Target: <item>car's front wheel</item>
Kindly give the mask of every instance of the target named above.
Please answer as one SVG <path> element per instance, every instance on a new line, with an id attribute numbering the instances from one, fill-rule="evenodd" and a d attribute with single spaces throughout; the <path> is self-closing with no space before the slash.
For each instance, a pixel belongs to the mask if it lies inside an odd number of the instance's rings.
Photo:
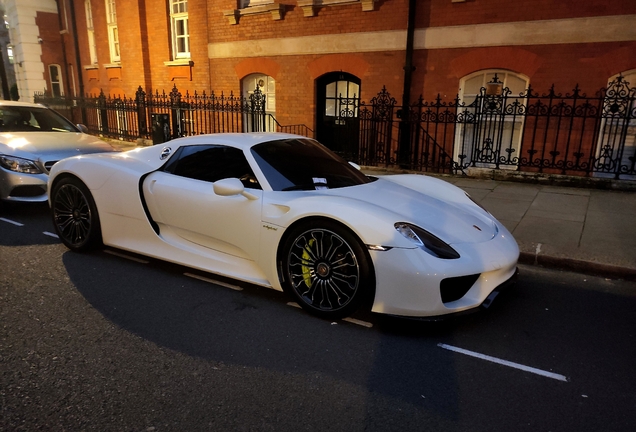
<path id="1" fill-rule="evenodd" d="M 310 226 L 304 224 L 293 229 L 286 238 L 280 258 L 283 283 L 286 291 L 296 299 L 300 306 L 312 314 L 326 318 L 341 318 L 349 315 L 357 309 L 368 294 L 372 292 L 373 277 L 368 253 L 359 240 L 350 232 L 335 222 L 324 220 Z"/>
<path id="2" fill-rule="evenodd" d="M 101 230 L 98 212 L 93 198 L 89 190 L 79 179 L 72 177 L 66 177 L 56 183 L 51 193 L 52 218 L 56 232 L 61 241 L 70 249 L 74 251 L 86 251 L 97 247 L 102 244 Z"/>

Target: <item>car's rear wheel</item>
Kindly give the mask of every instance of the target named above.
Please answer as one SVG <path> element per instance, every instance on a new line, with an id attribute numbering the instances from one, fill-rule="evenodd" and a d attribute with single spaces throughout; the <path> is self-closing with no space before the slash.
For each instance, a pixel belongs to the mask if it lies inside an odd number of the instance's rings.
<path id="1" fill-rule="evenodd" d="M 372 292 L 373 279 L 368 253 L 359 240 L 350 232 L 335 222 L 324 220 L 311 225 L 304 224 L 293 229 L 286 238 L 280 258 L 285 290 L 296 299 L 300 306 L 312 314 L 326 318 L 341 318 L 349 315 L 357 309 L 367 294 Z"/>
<path id="2" fill-rule="evenodd" d="M 102 244 L 101 229 L 98 212 L 93 198 L 87 187 L 78 179 L 74 177 L 66 177 L 57 182 L 54 187 L 51 196 L 52 216 L 56 232 L 61 241 L 70 249 L 76 251 L 85 251 L 96 248 Z"/>

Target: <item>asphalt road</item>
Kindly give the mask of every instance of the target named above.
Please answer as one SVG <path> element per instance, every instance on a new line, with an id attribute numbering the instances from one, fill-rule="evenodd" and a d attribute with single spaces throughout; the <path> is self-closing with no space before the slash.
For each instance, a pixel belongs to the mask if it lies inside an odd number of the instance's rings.
<path id="1" fill-rule="evenodd" d="M 0 430 L 11 431 L 481 431 L 636 431 L 636 290 L 632 283 L 524 266 L 516 287 L 500 296 L 490 310 L 441 322 L 420 322 L 361 313 L 355 316 L 360 322 L 319 320 L 292 306 L 282 293 L 246 285 L 242 291 L 219 285 L 183 275 L 190 270 L 157 261 L 122 257 L 108 250 L 87 254 L 70 253 L 54 236 L 46 205 L 0 205 Z"/>

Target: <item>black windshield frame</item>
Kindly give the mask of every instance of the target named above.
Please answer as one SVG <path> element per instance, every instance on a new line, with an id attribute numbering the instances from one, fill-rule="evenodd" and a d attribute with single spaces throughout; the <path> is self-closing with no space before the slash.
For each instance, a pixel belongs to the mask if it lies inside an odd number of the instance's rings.
<path id="1" fill-rule="evenodd" d="M 251 149 L 251 153 L 273 191 L 310 190 L 320 190 L 341 188 L 365 184 L 374 180 L 365 175 L 343 159 L 316 141 L 308 138 L 290 138 L 271 141 L 255 145 Z"/>

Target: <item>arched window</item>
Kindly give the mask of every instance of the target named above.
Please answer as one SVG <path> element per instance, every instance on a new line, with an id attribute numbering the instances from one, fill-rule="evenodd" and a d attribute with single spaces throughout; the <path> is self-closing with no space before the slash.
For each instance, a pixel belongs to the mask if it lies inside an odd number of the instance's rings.
<path id="1" fill-rule="evenodd" d="M 275 118 L 276 112 L 276 84 L 274 78 L 265 74 L 255 73 L 247 76 L 241 81 L 243 92 L 243 96 L 248 100 L 252 99 L 255 103 L 259 103 L 258 97 L 265 97 L 265 112 L 259 114 L 258 118 L 246 114 L 246 123 L 247 131 L 259 131 L 276 132 L 276 126 Z M 259 121 L 264 118 L 264 125 L 253 123 Z M 258 93 L 254 93 L 258 87 Z"/>
<path id="2" fill-rule="evenodd" d="M 636 68 L 616 75 L 609 79 L 601 114 L 601 121 L 593 169 L 597 177 L 614 177 L 623 179 L 636 180 Z"/>
<path id="3" fill-rule="evenodd" d="M 529 84 L 529 78 L 511 71 L 491 69 L 479 71 L 464 77 L 460 80 L 459 99 L 466 107 L 458 109 L 458 124 L 455 141 L 455 161 L 465 167 L 504 168 L 516 169 L 516 160 L 519 156 L 524 119 L 525 98 L 523 96 Z"/>

